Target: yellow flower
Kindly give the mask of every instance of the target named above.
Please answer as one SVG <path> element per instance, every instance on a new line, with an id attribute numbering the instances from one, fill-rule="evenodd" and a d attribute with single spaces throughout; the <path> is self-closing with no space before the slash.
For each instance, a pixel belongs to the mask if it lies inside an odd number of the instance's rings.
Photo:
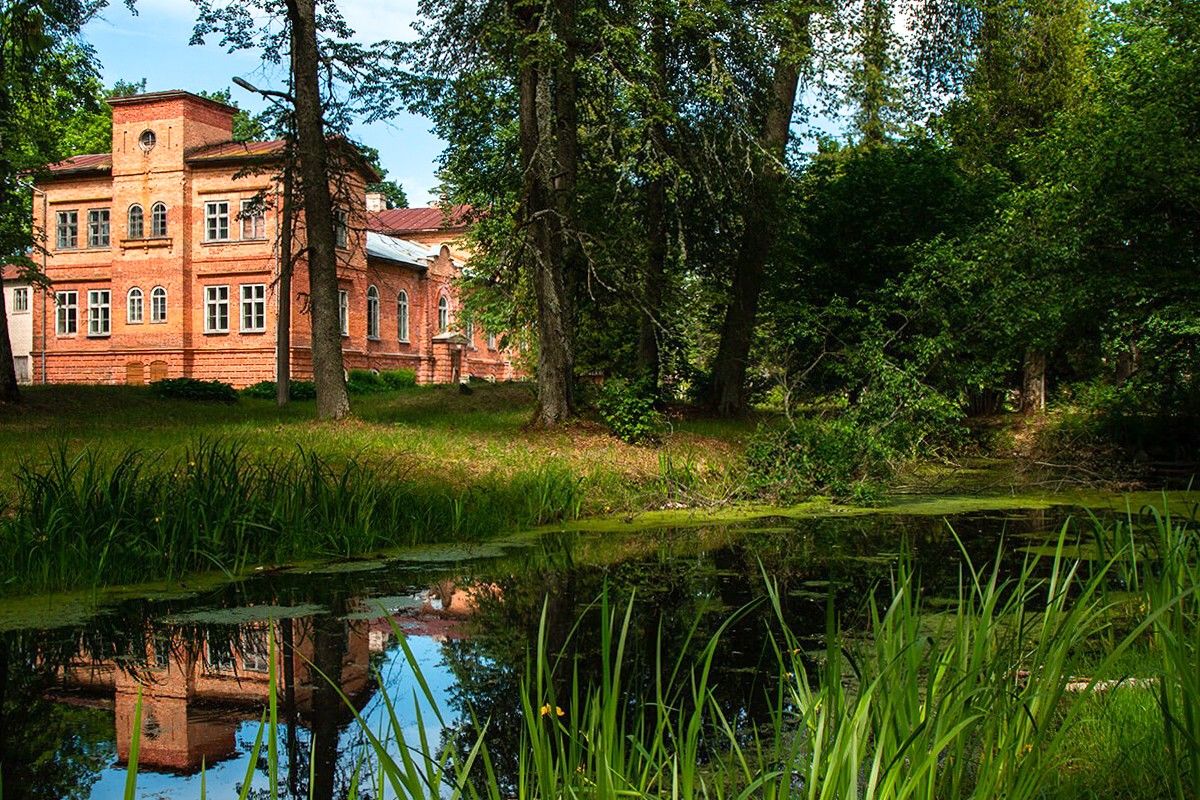
<path id="1" fill-rule="evenodd" d="M 544 704 L 540 710 L 540 715 L 544 717 L 549 715 L 553 712 L 557 717 L 561 717 L 565 716 L 565 712 L 561 707 L 555 706 L 551 707 L 550 704 Z"/>

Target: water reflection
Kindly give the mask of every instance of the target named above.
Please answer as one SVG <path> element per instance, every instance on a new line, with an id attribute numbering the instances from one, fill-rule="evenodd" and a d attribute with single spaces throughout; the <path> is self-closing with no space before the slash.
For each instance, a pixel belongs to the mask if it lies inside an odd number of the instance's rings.
<path id="1" fill-rule="evenodd" d="M 422 695 L 392 631 L 403 630 L 447 722 L 444 730 L 427 707 L 422 715 L 428 740 L 468 748 L 473 739 L 468 719 L 489 719 L 489 750 L 501 780 L 515 773 L 520 741 L 519 687 L 544 612 L 550 646 L 567 652 L 559 677 L 565 684 L 576 671 L 584 683 L 599 677 L 599 631 L 595 602 L 606 586 L 615 605 L 635 597 L 625 671 L 630 698 L 652 690 L 660 657 L 669 663 L 702 644 L 734 610 L 760 604 L 725 632 L 712 686 L 729 719 L 755 720 L 770 694 L 770 616 L 762 606 L 765 573 L 778 583 L 788 625 L 819 647 L 830 601 L 852 618 L 873 586 L 886 581 L 902 548 L 912 552 L 927 591 L 953 593 L 959 577 L 958 545 L 941 520 L 925 518 L 785 521 L 752 530 L 712 529 L 579 537 L 565 535 L 467 561 L 462 552 L 424 553 L 421 560 L 314 574 L 279 573 L 235 584 L 198 597 L 127 602 L 80 628 L 9 632 L 0 638 L 0 769 L 7 798 L 121 798 L 137 700 L 142 695 L 139 797 L 198 798 L 201 768 L 211 797 L 236 796 L 269 693 L 268 653 L 275 646 L 280 720 L 281 790 L 286 797 L 346 797 L 364 740 L 353 711 L 382 733 L 387 716 L 381 690 L 395 701 L 410 741 L 418 724 L 412 703 Z M 1055 523 L 1056 515 L 966 515 L 953 522 L 981 561 L 994 553 L 999 537 L 1033 534 Z M 265 749 L 257 767 L 256 789 L 267 787 Z"/>

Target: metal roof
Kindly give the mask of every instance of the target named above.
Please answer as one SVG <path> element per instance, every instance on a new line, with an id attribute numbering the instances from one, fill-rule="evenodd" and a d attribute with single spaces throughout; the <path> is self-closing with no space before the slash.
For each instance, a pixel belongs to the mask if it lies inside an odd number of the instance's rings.
<path id="1" fill-rule="evenodd" d="M 388 209 L 369 213 L 368 229 L 394 234 L 446 230 L 461 230 L 467 227 L 470 207 L 465 205 L 457 205 L 446 208 L 438 206 Z"/>
<path id="2" fill-rule="evenodd" d="M 371 257 L 411 266 L 424 270 L 428 268 L 429 261 L 438 254 L 427 247 L 410 241 L 389 236 L 373 231 L 367 231 L 366 254 Z"/>

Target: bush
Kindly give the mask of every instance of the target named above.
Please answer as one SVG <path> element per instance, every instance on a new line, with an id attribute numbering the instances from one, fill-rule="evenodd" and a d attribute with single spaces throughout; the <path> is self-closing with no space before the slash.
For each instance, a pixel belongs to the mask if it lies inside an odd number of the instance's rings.
<path id="1" fill-rule="evenodd" d="M 394 370 L 387 370 L 379 372 L 379 377 L 389 388 L 396 389 L 411 387 L 416 385 L 416 375 L 415 370 L 409 369 L 396 369 Z"/>
<path id="2" fill-rule="evenodd" d="M 263 381 L 240 390 L 243 395 L 254 398 L 274 400 L 277 395 L 277 384 L 273 381 Z M 289 385 L 289 398 L 294 401 L 312 400 L 316 397 L 315 386 L 311 381 L 298 381 L 292 380 Z"/>
<path id="3" fill-rule="evenodd" d="M 661 414 L 655 410 L 653 392 L 645 382 L 631 382 L 620 379 L 605 381 L 599 392 L 597 407 L 601 418 L 617 437 L 630 445 L 655 439 L 660 434 L 665 422 Z"/>
<path id="4" fill-rule="evenodd" d="M 209 402 L 235 403 L 239 396 L 231 385 L 218 381 L 203 381 L 192 378 L 176 378 L 155 381 L 150 384 L 150 390 L 155 396 L 166 399 L 176 399 Z"/>
<path id="5" fill-rule="evenodd" d="M 746 455 L 750 487 L 756 494 L 768 496 L 777 501 L 791 502 L 817 494 L 828 494 L 836 498 L 863 501 L 876 500 L 882 493 L 882 481 L 890 475 L 889 451 L 872 431 L 858 426 L 847 418 L 801 420 L 784 429 L 759 429 L 747 446 Z"/>
<path id="6" fill-rule="evenodd" d="M 353 369 L 348 372 L 347 390 L 353 394 L 366 394 L 379 392 L 387 390 L 388 386 L 382 379 L 379 373 L 366 369 Z"/>

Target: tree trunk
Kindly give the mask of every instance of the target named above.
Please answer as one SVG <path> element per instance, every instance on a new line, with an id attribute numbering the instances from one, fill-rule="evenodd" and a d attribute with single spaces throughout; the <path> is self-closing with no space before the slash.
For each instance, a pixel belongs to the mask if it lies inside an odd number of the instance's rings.
<path id="1" fill-rule="evenodd" d="M 521 214 L 532 248 L 533 283 L 537 302 L 539 346 L 537 423 L 549 426 L 561 424 L 574 414 L 573 382 L 574 376 L 573 322 L 565 253 L 569 227 L 563 216 L 569 214 L 574 192 L 576 151 L 574 111 L 574 77 L 569 64 L 559 72 L 560 86 L 554 87 L 552 66 L 538 48 L 537 38 L 541 22 L 540 6 L 519 0 L 510 3 L 510 10 L 521 31 L 519 86 L 519 137 L 523 171 Z M 573 25 L 573 0 L 562 0 L 569 22 Z"/>
<path id="2" fill-rule="evenodd" d="M 346 388 L 339 315 L 337 268 L 333 211 L 329 185 L 329 157 L 319 89 L 319 55 L 317 45 L 314 0 L 287 0 L 288 16 L 292 31 L 292 58 L 295 86 L 295 116 L 299 177 L 302 183 L 310 290 L 312 366 L 318 417 L 322 419 L 340 419 L 349 412 L 349 400 Z"/>
<path id="3" fill-rule="evenodd" d="M 657 393 L 660 380 L 660 353 L 659 336 L 661 325 L 658 317 L 662 308 L 668 237 L 667 204 L 667 184 L 665 176 L 658 172 L 647 183 L 645 193 L 646 261 L 643 279 L 643 306 L 639 320 L 638 369 Z M 667 98 L 666 52 L 667 46 L 666 21 L 661 8 L 655 8 L 651 18 L 650 47 L 654 70 L 655 100 L 663 104 Z M 667 134 L 665 125 L 656 112 L 655 119 L 648 128 L 654 156 L 665 160 L 667 153 Z"/>
<path id="4" fill-rule="evenodd" d="M 747 406 L 746 375 L 753 332 L 756 322 L 764 268 L 776 237 L 780 195 L 784 184 L 786 152 L 802 63 L 808 46 L 799 47 L 808 37 L 808 14 L 799 14 L 792 19 L 792 37 L 782 45 L 777 60 L 769 102 L 759 140 L 761 164 L 745 201 L 742 240 L 734 266 L 730 300 L 726 310 L 719 347 L 713 369 L 710 403 L 721 415 L 730 416 L 743 413 Z"/>
<path id="5" fill-rule="evenodd" d="M 12 348 L 9 334 L 6 303 L 4 293 L 3 269 L 0 267 L 0 402 L 19 402 L 21 397 L 16 375 Z"/>
<path id="6" fill-rule="evenodd" d="M 1023 382 L 1021 398 L 1021 410 L 1025 413 L 1041 413 L 1045 411 L 1046 403 L 1046 356 L 1044 352 L 1031 349 L 1026 351 L 1023 373 Z"/>
<path id="7" fill-rule="evenodd" d="M 277 406 L 286 406 L 290 399 L 291 300 L 292 258 L 292 230 L 293 220 L 291 147 L 285 161 L 282 183 L 282 197 L 280 244 L 280 273 L 278 287 L 279 307 L 277 317 L 276 369 L 277 375 Z"/>

